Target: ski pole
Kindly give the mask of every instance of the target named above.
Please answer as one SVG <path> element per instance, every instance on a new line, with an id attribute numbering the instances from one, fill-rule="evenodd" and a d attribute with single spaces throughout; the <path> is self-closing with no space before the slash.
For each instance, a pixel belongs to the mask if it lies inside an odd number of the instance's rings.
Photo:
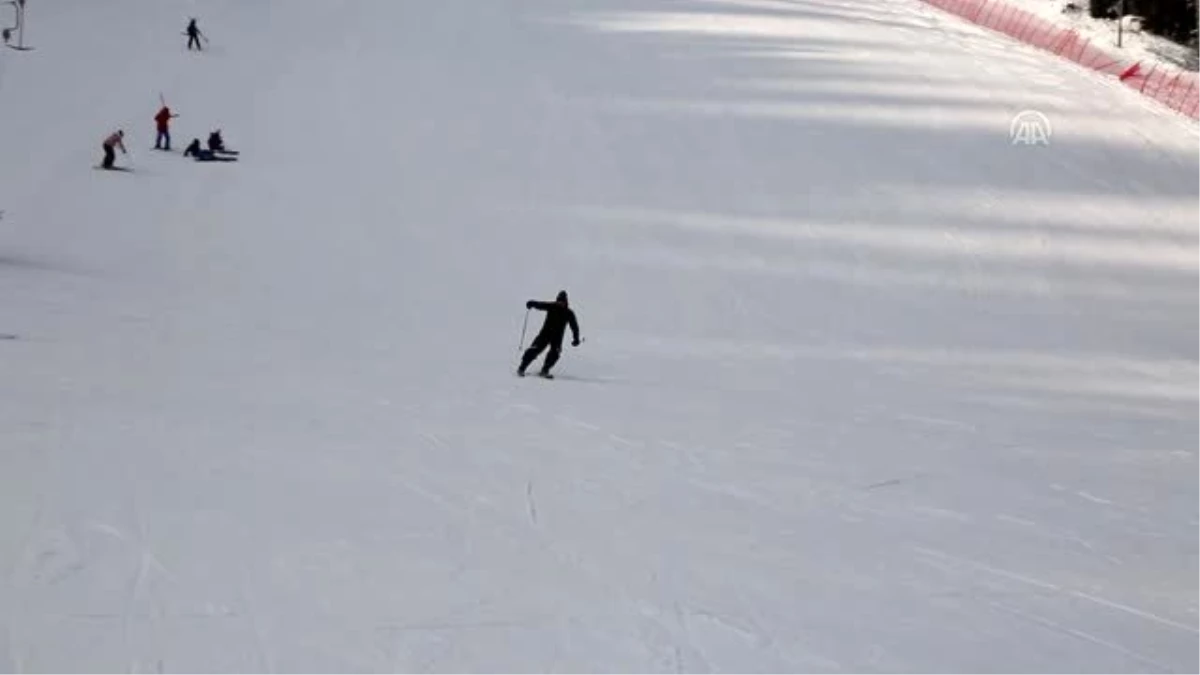
<path id="1" fill-rule="evenodd" d="M 531 310 L 527 308 L 527 309 L 522 326 L 521 336 L 517 352 L 520 352 L 523 347 L 524 339 L 526 334 L 526 330 L 529 316 Z"/>

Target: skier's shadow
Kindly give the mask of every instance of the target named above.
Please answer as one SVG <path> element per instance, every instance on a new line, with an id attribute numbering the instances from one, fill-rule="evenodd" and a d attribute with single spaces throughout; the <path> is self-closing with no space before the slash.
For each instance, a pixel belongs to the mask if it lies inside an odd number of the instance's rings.
<path id="1" fill-rule="evenodd" d="M 52 260 L 15 254 L 5 255 L 0 253 L 0 270 L 7 268 L 20 271 L 25 270 L 37 272 L 51 272 L 79 276 L 93 276 L 89 271 L 73 267 L 67 264 Z"/>
<path id="2" fill-rule="evenodd" d="M 595 376 L 555 373 L 554 379 L 559 380 L 592 384 L 631 384 L 629 380 L 618 378 Z"/>

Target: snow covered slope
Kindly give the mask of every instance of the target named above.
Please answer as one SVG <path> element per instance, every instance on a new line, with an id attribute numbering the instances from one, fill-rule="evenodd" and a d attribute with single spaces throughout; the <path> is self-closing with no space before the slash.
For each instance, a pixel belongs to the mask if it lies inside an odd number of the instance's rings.
<path id="1" fill-rule="evenodd" d="M 905 0 L 360 0 L 350 3 L 298 0 L 40 0 L 29 7 L 28 53 L 0 53 L 0 334 L 0 422 L 0 670 L 23 671 L 649 671 L 1148 671 L 1197 669 L 1197 138 L 1194 128 L 1123 87 Z M 588 342 L 565 353 L 556 382 L 512 377 L 525 300 L 569 290 Z M 160 91 L 176 111 L 175 145 L 220 126 L 243 160 L 216 167 L 149 150 Z M 1043 112 L 1054 126 L 1049 148 L 1010 144 L 1010 120 L 1026 108 Z M 102 136 L 119 125 L 130 135 L 132 174 L 95 172 Z M 212 49 L 188 54 L 179 32 L 196 15 Z"/>

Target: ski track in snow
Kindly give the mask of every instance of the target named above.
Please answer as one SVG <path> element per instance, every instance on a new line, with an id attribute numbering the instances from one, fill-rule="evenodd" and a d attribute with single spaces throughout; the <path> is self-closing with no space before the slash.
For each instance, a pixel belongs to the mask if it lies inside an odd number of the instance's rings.
<path id="1" fill-rule="evenodd" d="M 1089 501 L 1099 504 L 1110 505 L 1114 502 L 1090 494 L 1085 491 L 1078 491 L 1077 494 L 1081 497 Z"/>
<path id="2" fill-rule="evenodd" d="M 526 489 L 526 496 L 529 516 L 532 525 L 536 527 L 538 523 L 538 518 L 536 504 L 534 499 L 533 486 L 532 480 L 527 482 Z"/>
<path id="3" fill-rule="evenodd" d="M 5 620 L 5 631 L 8 642 L 9 658 L 13 667 L 11 672 L 24 672 L 23 647 L 23 640 L 18 631 L 19 612 L 26 602 L 27 588 L 20 578 L 22 563 L 31 559 L 37 528 L 42 518 L 42 502 L 40 498 L 28 525 L 21 536 L 21 544 L 16 548 L 17 553 L 13 556 L 10 568 L 5 577 L 9 592 L 12 596 Z"/>
<path id="4" fill-rule="evenodd" d="M 277 672 L 269 641 L 265 632 L 260 613 L 256 606 L 255 594 L 252 584 L 248 582 L 249 576 L 243 568 L 239 582 L 239 599 L 245 609 L 246 616 L 252 637 L 254 650 L 258 661 L 255 665 L 256 669 L 260 672 L 270 673 Z"/>
<path id="5" fill-rule="evenodd" d="M 1166 626 L 1187 632 L 1200 634 L 1200 629 L 1165 618 L 1151 613 L 1098 597 L 1076 590 L 1062 587 L 1058 585 L 1017 573 L 987 565 L 983 563 L 933 550 L 918 547 L 914 549 L 918 553 L 974 568 L 983 572 L 1031 586 L 1080 598 L 1099 605 Z"/>
<path id="6" fill-rule="evenodd" d="M 1143 664 L 1164 672 L 1170 672 L 1170 668 L 1159 662 L 1145 655 L 1128 649 L 1116 643 L 1104 640 L 1079 630 L 1060 624 L 1039 616 L 1013 608 L 1003 603 L 991 601 L 986 601 L 988 605 L 994 608 L 1051 630 L 1075 637 L 1104 648 L 1109 649 L 1131 658 Z"/>

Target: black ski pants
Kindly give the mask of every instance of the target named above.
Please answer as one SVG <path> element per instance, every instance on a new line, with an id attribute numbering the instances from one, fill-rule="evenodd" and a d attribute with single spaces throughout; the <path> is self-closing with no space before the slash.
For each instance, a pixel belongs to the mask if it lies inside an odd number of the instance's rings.
<path id="1" fill-rule="evenodd" d="M 106 169 L 110 169 L 113 168 L 115 159 L 115 153 L 112 147 L 108 145 L 103 145 L 104 153 L 104 158 L 101 166 Z"/>
<path id="2" fill-rule="evenodd" d="M 548 347 L 550 347 L 542 366 L 542 373 L 548 373 L 561 357 L 562 340 L 560 336 L 557 340 L 550 336 L 538 334 L 533 341 L 529 348 L 525 351 L 521 362 L 520 369 L 523 373 L 533 361 L 537 359 L 540 353 Z"/>

